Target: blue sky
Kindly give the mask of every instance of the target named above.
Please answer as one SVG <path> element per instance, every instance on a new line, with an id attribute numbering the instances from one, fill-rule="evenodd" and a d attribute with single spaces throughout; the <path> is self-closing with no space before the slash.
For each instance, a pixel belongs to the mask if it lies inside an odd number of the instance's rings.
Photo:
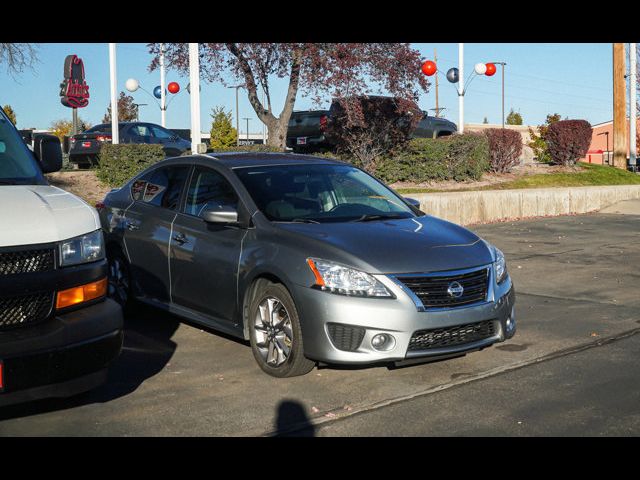
<path id="1" fill-rule="evenodd" d="M 471 72 L 476 62 L 503 61 L 507 63 L 505 78 L 505 109 L 507 114 L 511 108 L 521 113 L 525 124 L 540 125 L 548 113 L 559 113 L 564 117 L 585 119 L 594 124 L 610 120 L 612 116 L 612 48 L 610 43 L 590 44 L 490 44 L 466 43 L 465 48 L 465 78 Z M 17 115 L 18 127 L 47 129 L 54 120 L 71 117 L 71 111 L 60 103 L 59 91 L 65 55 L 76 54 L 83 59 L 91 96 L 89 106 L 79 111 L 81 118 L 95 124 L 100 122 L 110 101 L 108 44 L 39 44 L 39 61 L 34 68 L 14 77 L 9 76 L 4 68 L 0 68 L 0 105 L 11 104 Z M 501 123 L 501 74 L 499 65 L 494 77 L 479 76 L 470 85 L 465 97 L 465 123 L 481 123 L 486 116 L 490 123 Z M 149 92 L 159 83 L 159 70 L 149 74 L 147 68 L 151 58 L 144 44 L 119 43 L 117 47 L 117 75 L 119 87 L 123 91 L 125 81 L 131 77 L 137 78 Z M 209 129 L 211 107 L 222 106 L 235 113 L 235 92 L 219 84 L 202 83 L 201 102 L 201 123 L 204 131 Z M 183 90 L 171 100 L 167 112 L 167 127 L 172 128 L 189 128 L 189 96 L 185 89 L 189 78 L 168 70 L 166 82 L 177 81 Z M 437 51 L 439 68 L 443 73 L 458 63 L 458 44 L 424 43 L 414 45 L 426 59 L 433 59 L 434 47 Z M 458 123 L 458 98 L 453 86 L 440 76 L 439 103 L 445 109 L 443 115 Z M 149 104 L 140 108 L 140 119 L 160 124 L 160 110 L 152 97 L 140 90 L 133 95 L 137 103 Z M 240 117 L 250 117 L 250 132 L 262 132 L 262 126 L 249 104 L 244 91 L 240 90 Z M 435 107 L 435 88 L 433 84 L 429 92 L 421 96 L 420 105 L 424 110 Z M 281 109 L 287 83 L 280 81 L 275 84 L 274 103 Z M 314 107 L 310 99 L 299 96 L 295 108 L 301 110 Z M 246 122 L 241 120 L 241 133 L 246 130 Z"/>

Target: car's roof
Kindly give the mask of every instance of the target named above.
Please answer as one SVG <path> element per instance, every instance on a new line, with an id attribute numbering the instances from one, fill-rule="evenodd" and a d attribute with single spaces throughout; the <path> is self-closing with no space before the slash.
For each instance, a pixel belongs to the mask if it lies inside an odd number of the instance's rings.
<path id="1" fill-rule="evenodd" d="M 311 163 L 316 164 L 344 164 L 344 162 L 334 159 L 309 155 L 289 153 L 267 152 L 242 152 L 237 152 L 211 153 L 205 155 L 222 164 L 228 168 L 237 168 L 253 166 L 282 165 L 287 165 Z"/>

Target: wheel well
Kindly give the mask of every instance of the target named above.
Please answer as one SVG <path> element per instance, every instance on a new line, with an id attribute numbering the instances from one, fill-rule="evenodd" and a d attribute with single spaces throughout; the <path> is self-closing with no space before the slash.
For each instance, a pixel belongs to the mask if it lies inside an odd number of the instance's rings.
<path id="1" fill-rule="evenodd" d="M 263 273 L 254 278 L 250 285 L 245 291 L 242 304 L 242 318 L 244 339 L 249 341 L 249 307 L 253 299 L 255 294 L 262 285 L 266 283 L 277 283 L 285 285 L 276 275 L 269 273 Z"/>

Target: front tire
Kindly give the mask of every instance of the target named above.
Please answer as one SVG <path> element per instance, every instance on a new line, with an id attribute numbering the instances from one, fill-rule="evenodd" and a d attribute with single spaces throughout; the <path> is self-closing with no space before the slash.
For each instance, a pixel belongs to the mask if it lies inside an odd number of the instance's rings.
<path id="1" fill-rule="evenodd" d="M 308 373 L 315 367 L 315 363 L 304 356 L 303 350 L 302 333 L 298 313 L 292 298 L 288 291 L 282 284 L 268 283 L 262 285 L 254 296 L 249 311 L 249 320 L 250 341 L 254 357 L 262 370 L 272 376 L 280 378 L 299 376 Z"/>
<path id="2" fill-rule="evenodd" d="M 107 253 L 108 261 L 108 296 L 117 302 L 122 307 L 124 311 L 129 311 L 133 306 L 133 298 L 131 292 L 131 282 L 130 267 L 128 261 L 120 251 L 116 249 Z"/>

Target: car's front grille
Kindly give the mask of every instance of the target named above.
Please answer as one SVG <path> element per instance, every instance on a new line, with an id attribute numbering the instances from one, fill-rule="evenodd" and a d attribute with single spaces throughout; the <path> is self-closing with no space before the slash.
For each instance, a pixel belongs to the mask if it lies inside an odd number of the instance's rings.
<path id="1" fill-rule="evenodd" d="M 468 273 L 449 275 L 442 275 L 432 274 L 420 276 L 402 276 L 397 278 L 417 296 L 425 308 L 443 308 L 467 305 L 486 300 L 489 268 L 483 268 Z M 459 295 L 459 287 L 462 287 L 462 293 Z"/>
<path id="2" fill-rule="evenodd" d="M 331 340 L 336 348 L 343 351 L 356 351 L 360 346 L 365 334 L 365 329 L 360 327 L 355 327 L 347 325 L 334 323 L 328 323 L 327 326 Z"/>
<path id="3" fill-rule="evenodd" d="M 441 348 L 454 347 L 490 338 L 496 334 L 496 330 L 495 321 L 490 320 L 481 322 L 463 325 L 435 329 L 415 331 L 409 343 L 408 351 L 427 350 Z"/>
<path id="4" fill-rule="evenodd" d="M 54 248 L 45 248 L 43 249 L 36 249 L 6 252 L 0 252 L 0 276 L 17 274 L 43 272 L 54 269 Z"/>
<path id="5" fill-rule="evenodd" d="M 23 325 L 36 323 L 46 319 L 51 312 L 53 300 L 53 292 L 43 292 L 16 296 L 0 297 L 0 329 L 6 329 Z"/>

